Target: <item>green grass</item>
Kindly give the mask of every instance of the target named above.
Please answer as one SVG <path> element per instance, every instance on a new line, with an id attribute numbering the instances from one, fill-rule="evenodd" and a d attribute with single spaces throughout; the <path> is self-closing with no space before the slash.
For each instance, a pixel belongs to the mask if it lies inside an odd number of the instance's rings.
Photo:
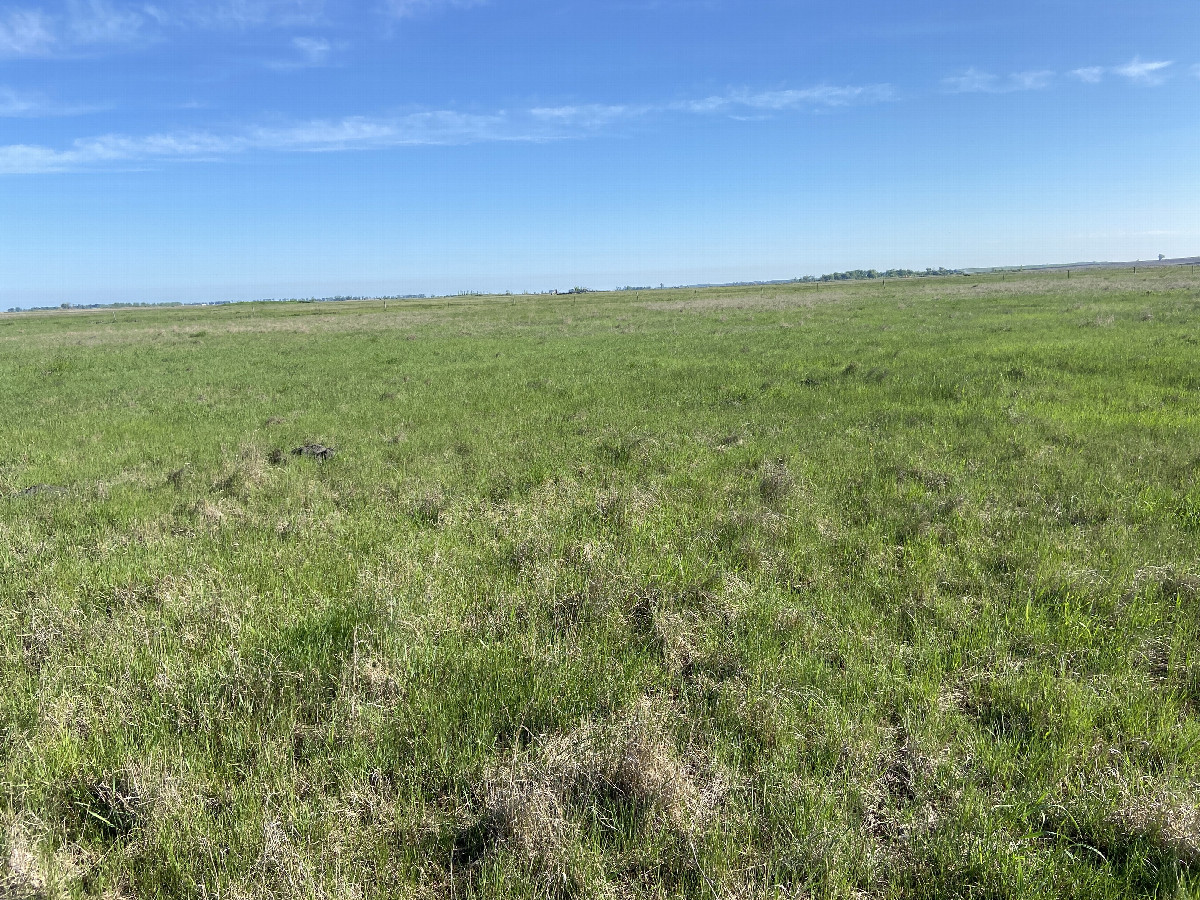
<path id="1" fill-rule="evenodd" d="M 1135 897 L 1200 895 L 1200 280 L 1169 270 L 1031 275 L 584 295 L 0 315 L 0 895 L 141 897 Z M 308 441 L 337 449 L 326 462 L 290 453 Z"/>

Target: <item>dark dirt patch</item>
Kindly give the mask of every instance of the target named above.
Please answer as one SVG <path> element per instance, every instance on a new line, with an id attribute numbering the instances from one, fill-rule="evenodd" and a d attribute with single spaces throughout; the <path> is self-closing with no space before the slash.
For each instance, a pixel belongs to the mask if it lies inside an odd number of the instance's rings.
<path id="1" fill-rule="evenodd" d="M 22 498 L 32 498 L 40 496 L 60 496 L 67 493 L 68 489 L 64 487 L 46 484 L 36 484 L 16 492 L 12 496 Z"/>
<path id="2" fill-rule="evenodd" d="M 332 458 L 335 454 L 335 449 L 318 443 L 307 443 L 299 447 L 295 448 L 291 451 L 292 455 L 316 459 L 322 461 Z"/>

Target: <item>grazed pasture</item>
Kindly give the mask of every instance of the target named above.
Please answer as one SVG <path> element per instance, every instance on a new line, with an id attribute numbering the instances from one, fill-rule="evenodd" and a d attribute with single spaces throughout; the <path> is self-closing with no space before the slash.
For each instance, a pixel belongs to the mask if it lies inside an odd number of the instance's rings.
<path id="1" fill-rule="evenodd" d="M 1184 268 L 856 283 L 551 296 L 0 315 L 0 895 L 15 897 L 1079 897 L 1197 896 L 1200 888 L 1200 283 Z"/>

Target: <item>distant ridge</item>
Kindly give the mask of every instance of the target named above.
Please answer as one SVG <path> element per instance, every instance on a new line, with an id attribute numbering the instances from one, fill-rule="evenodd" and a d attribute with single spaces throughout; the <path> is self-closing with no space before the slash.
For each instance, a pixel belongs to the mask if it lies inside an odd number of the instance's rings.
<path id="1" fill-rule="evenodd" d="M 973 274 L 993 272 L 1061 270 L 1070 269 L 1112 269 L 1142 267 L 1165 267 L 1189 265 L 1200 265 L 1200 256 L 1182 258 L 1126 261 L 1122 262 L 1101 261 L 1079 262 L 1055 264 L 1003 266 L 984 268 L 969 268 L 962 271 Z"/>
<path id="2" fill-rule="evenodd" d="M 613 292 L 672 290 L 729 287 L 759 287 L 799 284 L 824 284 L 851 281 L 939 277 L 1003 273 L 1098 269 L 1154 268 L 1200 265 L 1200 256 L 1178 258 L 1116 262 L 1100 261 L 949 269 L 945 268 L 869 270 L 858 269 L 815 276 L 811 275 L 785 279 L 666 285 L 629 285 L 613 288 Z M 118 302 L 83 304 L 63 303 L 57 306 L 9 308 L 7 313 L 71 311 L 197 306 L 221 306 L 248 303 L 293 302 L 316 303 L 364 300 L 389 301 L 440 299 L 469 296 L 502 296 L 512 292 L 459 291 L 453 294 L 340 295 L 324 297 L 236 300 L 137 302 Z M 568 294 L 604 292 L 608 289 L 578 287 L 563 291 L 554 289 L 523 294 Z"/>

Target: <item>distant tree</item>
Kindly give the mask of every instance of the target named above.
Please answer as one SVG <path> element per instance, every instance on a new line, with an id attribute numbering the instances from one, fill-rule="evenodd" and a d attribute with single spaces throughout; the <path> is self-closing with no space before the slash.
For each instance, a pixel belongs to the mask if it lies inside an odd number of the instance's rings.
<path id="1" fill-rule="evenodd" d="M 1161 261 L 1164 259 L 1165 259 L 1165 255 L 1160 253 L 1157 258 Z"/>

